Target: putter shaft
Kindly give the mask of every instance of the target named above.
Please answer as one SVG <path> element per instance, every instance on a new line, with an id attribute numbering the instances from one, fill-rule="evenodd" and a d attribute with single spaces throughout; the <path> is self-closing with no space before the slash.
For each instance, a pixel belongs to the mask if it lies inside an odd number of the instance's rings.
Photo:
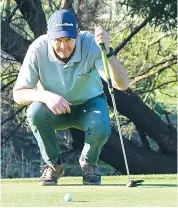
<path id="1" fill-rule="evenodd" d="M 121 145 L 123 153 L 126 169 L 126 171 L 130 182 L 130 173 L 129 171 L 127 159 L 125 150 L 122 136 L 121 131 L 120 125 L 118 117 L 118 113 L 117 109 L 114 95 L 113 90 L 111 78 L 109 68 L 108 62 L 106 54 L 105 46 L 106 45 L 102 44 L 100 46 L 102 54 L 102 58 L 105 72 L 107 80 L 107 81 L 109 92 L 110 93 L 113 105 L 114 113 L 117 126 L 118 130 L 121 143 Z"/>

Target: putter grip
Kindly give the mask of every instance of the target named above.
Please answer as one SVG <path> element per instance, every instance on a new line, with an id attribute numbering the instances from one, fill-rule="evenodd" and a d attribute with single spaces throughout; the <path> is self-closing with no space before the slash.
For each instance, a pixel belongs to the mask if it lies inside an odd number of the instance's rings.
<path id="1" fill-rule="evenodd" d="M 102 43 L 101 45 L 100 43 L 100 48 L 102 56 L 102 59 L 103 63 L 106 76 L 107 80 L 108 87 L 110 94 L 113 94 L 113 90 L 112 83 L 110 75 L 110 71 L 108 63 L 108 60 L 106 55 L 106 51 L 104 43 Z"/>
<path id="2" fill-rule="evenodd" d="M 101 43 L 100 45 L 100 49 L 103 51 L 107 51 L 106 50 L 104 43 Z"/>

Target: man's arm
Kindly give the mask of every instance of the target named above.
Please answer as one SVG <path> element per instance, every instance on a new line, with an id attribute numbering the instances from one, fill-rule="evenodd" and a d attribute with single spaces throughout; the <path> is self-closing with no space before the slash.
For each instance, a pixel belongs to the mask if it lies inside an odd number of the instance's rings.
<path id="1" fill-rule="evenodd" d="M 112 56 L 108 58 L 108 63 L 109 65 L 111 78 L 113 86 L 114 87 L 119 90 L 124 90 L 128 89 L 129 85 L 129 79 L 126 71 L 122 65 L 121 63 L 120 65 L 120 63 L 115 56 Z M 102 70 L 99 70 L 100 75 L 106 82 L 106 77 L 104 69 L 100 69 Z"/>
<path id="2" fill-rule="evenodd" d="M 123 66 L 122 66 L 114 55 L 108 58 L 108 62 L 110 70 L 111 79 L 114 87 L 120 90 L 126 90 L 129 86 L 129 79 L 126 71 Z M 110 50 L 109 49 L 110 40 L 109 39 L 109 34 L 101 27 L 96 27 L 95 30 L 95 39 L 96 43 L 98 46 L 103 43 L 105 44 L 106 52 L 106 54 L 109 54 Z M 106 80 L 106 77 L 104 69 L 99 71 L 101 77 L 105 80 Z"/>
<path id="3" fill-rule="evenodd" d="M 21 86 L 23 87 L 14 87 L 13 91 L 13 95 L 14 101 L 18 104 L 28 105 L 29 104 L 33 102 L 40 102 L 46 104 L 49 109 L 56 115 L 66 113 L 70 113 L 70 107 L 69 107 L 71 104 L 61 96 L 52 92 L 44 90 L 31 89 Z"/>
<path id="4" fill-rule="evenodd" d="M 22 86 L 23 87 L 17 87 L 19 88 L 15 87 L 13 89 L 13 95 L 14 101 L 18 104 L 27 105 L 33 102 L 38 102 L 45 103 L 45 97 L 46 97 L 48 92 L 46 91 L 40 91 L 36 89 L 27 88 Z"/>

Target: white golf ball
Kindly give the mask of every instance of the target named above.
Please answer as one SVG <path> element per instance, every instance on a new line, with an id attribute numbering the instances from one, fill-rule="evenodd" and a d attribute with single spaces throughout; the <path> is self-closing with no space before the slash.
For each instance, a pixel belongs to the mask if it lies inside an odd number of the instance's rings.
<path id="1" fill-rule="evenodd" d="M 66 201 L 72 201 L 72 195 L 70 194 L 65 194 L 64 199 Z"/>

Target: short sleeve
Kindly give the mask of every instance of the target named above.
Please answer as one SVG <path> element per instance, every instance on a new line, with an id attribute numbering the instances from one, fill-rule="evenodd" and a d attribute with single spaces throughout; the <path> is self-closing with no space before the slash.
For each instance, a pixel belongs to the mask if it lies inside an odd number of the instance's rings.
<path id="1" fill-rule="evenodd" d="M 34 49 L 30 46 L 27 52 L 22 65 L 19 73 L 18 76 L 15 87 L 19 87 L 24 86 L 28 88 L 34 88 L 36 85 L 39 79 L 39 77 L 37 57 Z"/>

